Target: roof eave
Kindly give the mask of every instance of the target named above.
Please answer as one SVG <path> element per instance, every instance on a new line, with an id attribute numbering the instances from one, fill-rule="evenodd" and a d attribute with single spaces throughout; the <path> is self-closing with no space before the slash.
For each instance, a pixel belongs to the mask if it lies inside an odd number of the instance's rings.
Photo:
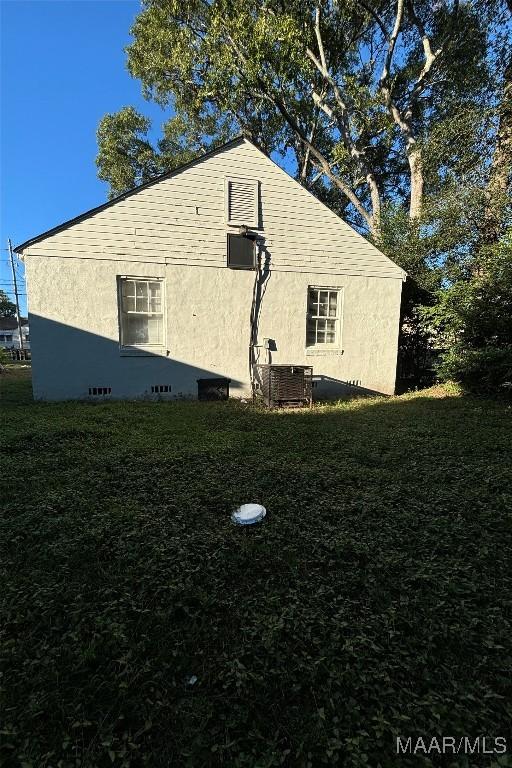
<path id="1" fill-rule="evenodd" d="M 217 152 L 222 151 L 246 140 L 243 135 L 239 135 L 224 144 L 214 148 L 208 152 L 186 163 L 171 171 L 166 172 L 155 177 L 144 183 L 125 192 L 109 201 L 86 211 L 81 214 L 54 227 L 14 247 L 13 251 L 23 257 L 23 251 L 38 242 L 54 235 L 90 217 L 135 194 L 140 191 L 177 174 Z"/>

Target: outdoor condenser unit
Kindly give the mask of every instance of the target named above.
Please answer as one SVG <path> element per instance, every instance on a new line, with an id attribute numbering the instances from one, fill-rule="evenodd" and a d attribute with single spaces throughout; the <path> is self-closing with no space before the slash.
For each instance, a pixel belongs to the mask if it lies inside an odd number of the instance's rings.
<path id="1" fill-rule="evenodd" d="M 257 379 L 259 379 L 261 395 L 266 406 L 270 408 L 279 407 L 295 407 L 312 406 L 312 381 L 313 369 L 309 366 L 281 365 L 257 365 Z"/>

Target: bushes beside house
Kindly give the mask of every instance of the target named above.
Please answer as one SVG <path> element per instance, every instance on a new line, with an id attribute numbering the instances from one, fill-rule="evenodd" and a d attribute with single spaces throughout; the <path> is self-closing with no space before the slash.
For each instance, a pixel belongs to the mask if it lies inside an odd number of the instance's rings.
<path id="1" fill-rule="evenodd" d="M 506 393 L 512 395 L 512 346 L 502 348 L 487 347 L 478 349 L 454 349 L 443 354 L 438 369 L 439 378 L 444 381 L 452 380 L 458 382 L 471 391 L 483 393 Z"/>
<path id="2" fill-rule="evenodd" d="M 432 307 L 424 307 L 422 313 L 424 326 L 429 327 L 438 345 L 445 350 L 439 357 L 438 374 L 441 381 L 454 380 L 469 390 L 482 393 L 512 393 L 512 230 L 502 242 L 485 250 L 469 265 L 467 277 L 438 292 L 437 301 Z"/>

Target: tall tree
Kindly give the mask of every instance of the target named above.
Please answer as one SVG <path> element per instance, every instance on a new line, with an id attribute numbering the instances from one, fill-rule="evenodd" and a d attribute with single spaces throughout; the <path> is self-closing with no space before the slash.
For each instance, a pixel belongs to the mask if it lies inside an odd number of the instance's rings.
<path id="1" fill-rule="evenodd" d="M 101 177 L 109 181 L 114 194 L 146 176 L 153 167 L 170 168 L 178 158 L 199 152 L 242 130 L 267 152 L 293 157 L 297 179 L 376 240 L 381 240 L 383 207 L 391 203 L 406 206 L 411 223 L 420 221 L 425 199 L 424 151 L 432 132 L 465 110 L 482 108 L 489 85 L 486 57 L 497 2 L 463 3 L 453 0 L 394 0 L 346 0 L 342 2 L 302 0 L 269 0 L 263 3 L 250 0 L 147 0 L 132 29 L 133 41 L 127 50 L 129 72 L 141 80 L 145 96 L 175 110 L 176 115 L 164 127 L 164 139 L 153 149 L 145 137 L 149 125 L 132 110 L 105 117 L 100 126 L 98 163 Z M 437 159 L 444 176 L 453 160 L 449 154 Z M 456 155 L 466 139 L 460 135 Z"/>

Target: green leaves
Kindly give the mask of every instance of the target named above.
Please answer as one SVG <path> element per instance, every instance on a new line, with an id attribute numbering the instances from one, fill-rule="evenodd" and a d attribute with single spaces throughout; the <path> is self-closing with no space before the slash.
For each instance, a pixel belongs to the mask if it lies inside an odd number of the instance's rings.
<path id="1" fill-rule="evenodd" d="M 98 178 L 109 182 L 110 186 L 109 196 L 114 197 L 129 189 L 147 181 L 159 171 L 159 163 L 157 153 L 146 137 L 150 127 L 150 121 L 139 113 L 132 107 L 125 107 L 117 113 L 104 115 L 99 125 L 97 135 L 99 151 L 96 163 L 98 167 Z"/>
<path id="2" fill-rule="evenodd" d="M 452 379 L 476 391 L 510 395 L 512 382 L 512 249 L 509 235 L 504 241 L 481 251 L 479 256 L 468 263 L 468 275 L 438 293 L 437 301 L 432 307 L 422 309 L 422 320 L 424 327 L 430 327 L 437 336 L 439 346 L 444 349 L 439 368 L 439 375 L 443 380 Z"/>
<path id="3" fill-rule="evenodd" d="M 9 300 L 8 296 L 4 291 L 0 289 L 0 317 L 14 317 L 16 313 L 16 305 Z"/>
<path id="4" fill-rule="evenodd" d="M 464 197 L 484 188 L 496 133 L 495 121 L 507 34 L 503 2 L 460 4 L 448 0 L 435 4 L 418 0 L 405 5 L 387 75 L 382 70 L 396 18 L 396 4 L 369 3 L 257 2 L 253 0 L 193 0 L 185 4 L 169 0 L 146 0 L 131 30 L 133 41 L 127 48 L 129 73 L 140 80 L 145 96 L 174 111 L 157 148 L 147 144 L 140 115 L 122 130 L 121 113 L 100 126 L 99 177 L 109 181 L 112 195 L 148 177 L 153 169 L 168 170 L 241 131 L 255 138 L 262 148 L 280 158 L 313 193 L 385 247 L 386 221 L 380 227 L 380 210 L 407 210 L 410 197 L 418 200 L 410 217 L 416 226 L 422 207 L 428 209 L 427 227 L 436 227 L 447 208 L 447 198 L 455 199 L 462 187 Z M 437 255 L 442 263 L 468 249 L 471 243 L 466 227 L 452 215 L 449 227 L 446 219 L 436 243 L 428 236 L 424 256 L 410 276 L 420 281 Z M 412 145 L 418 160 L 414 174 L 408 164 Z"/>

